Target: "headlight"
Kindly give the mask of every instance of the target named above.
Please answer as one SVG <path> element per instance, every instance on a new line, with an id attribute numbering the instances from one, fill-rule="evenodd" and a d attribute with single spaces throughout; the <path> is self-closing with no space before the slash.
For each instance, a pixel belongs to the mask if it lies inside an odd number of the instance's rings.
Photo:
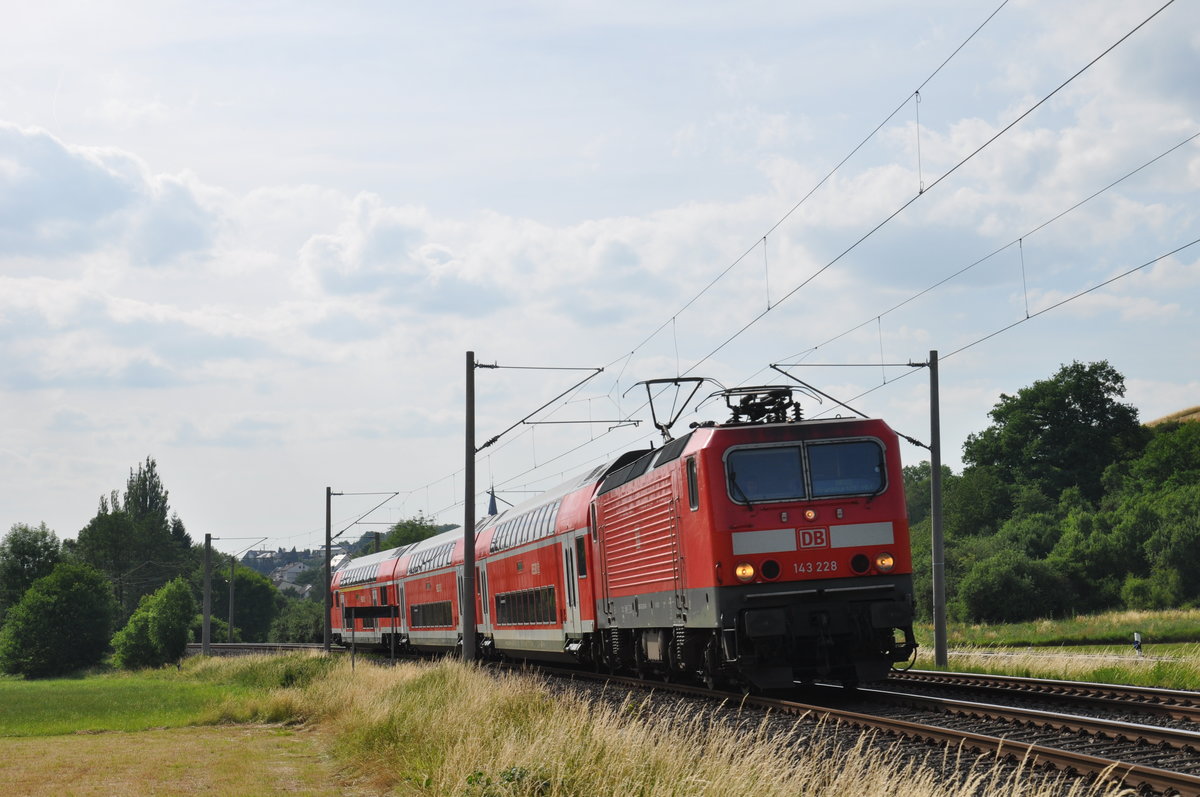
<path id="1" fill-rule="evenodd" d="M 892 571 L 895 564 L 894 558 L 890 553 L 884 552 L 876 555 L 874 561 L 876 569 L 880 572 L 887 573 Z"/>
<path id="2" fill-rule="evenodd" d="M 738 579 L 743 582 L 749 582 L 755 577 L 755 569 L 753 565 L 749 563 L 739 563 L 735 569 L 735 574 Z"/>
<path id="3" fill-rule="evenodd" d="M 804 517 L 806 521 L 811 522 L 815 521 L 817 517 L 817 510 L 809 508 L 804 511 Z"/>

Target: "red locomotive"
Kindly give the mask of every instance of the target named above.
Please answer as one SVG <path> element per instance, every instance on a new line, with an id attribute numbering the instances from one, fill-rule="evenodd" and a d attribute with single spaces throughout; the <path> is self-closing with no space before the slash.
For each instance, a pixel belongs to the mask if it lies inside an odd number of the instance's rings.
<path id="1" fill-rule="evenodd" d="M 897 436 L 883 421 L 862 419 L 801 420 L 787 387 L 725 391 L 734 419 L 724 424 L 704 424 L 656 449 L 632 451 L 556 488 L 477 524 L 475 597 L 478 647 L 486 656 L 582 663 L 667 677 L 697 676 L 709 685 L 727 682 L 762 689 L 779 689 L 821 677 L 853 684 L 885 677 L 892 665 L 913 655 L 911 557 Z M 459 600 L 464 595 L 462 531 L 450 531 L 419 543 L 353 560 L 333 576 L 335 642 L 447 653 L 461 647 Z"/>

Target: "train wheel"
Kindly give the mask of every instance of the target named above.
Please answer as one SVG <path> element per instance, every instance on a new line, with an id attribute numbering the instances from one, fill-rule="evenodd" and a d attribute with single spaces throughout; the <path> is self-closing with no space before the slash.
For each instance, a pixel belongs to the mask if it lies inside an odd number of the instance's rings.
<path id="1" fill-rule="evenodd" d="M 638 678 L 645 679 L 648 677 L 648 669 L 642 649 L 642 641 L 639 635 L 635 633 L 633 647 L 634 645 L 634 670 Z"/>
<path id="2" fill-rule="evenodd" d="M 706 688 L 710 690 L 715 690 L 720 682 L 718 666 L 719 667 L 717 651 L 717 641 L 715 636 L 708 641 L 705 649 L 703 659 L 703 668 L 701 672 L 701 678 Z"/>

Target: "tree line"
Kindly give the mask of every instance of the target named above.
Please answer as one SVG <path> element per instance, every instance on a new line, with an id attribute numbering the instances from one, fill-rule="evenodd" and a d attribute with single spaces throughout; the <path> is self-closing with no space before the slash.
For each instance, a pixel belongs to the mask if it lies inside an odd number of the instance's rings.
<path id="1" fill-rule="evenodd" d="M 1014 621 L 1119 608 L 1154 609 L 1200 605 L 1200 436 L 1200 422 L 1142 424 L 1134 407 L 1120 401 L 1125 391 L 1123 376 L 1103 362 L 1063 366 L 1055 375 L 1001 398 L 988 414 L 993 423 L 964 442 L 962 473 L 943 467 L 943 501 L 948 607 L 951 618 L 961 622 Z M 101 496 L 96 514 L 73 540 L 61 541 L 44 525 L 15 524 L 0 543 L 0 670 L 29 675 L 52 675 L 96 663 L 112 650 L 117 664 L 140 667 L 177 659 L 188 639 L 198 639 L 204 555 L 171 507 L 153 458 L 131 470 L 124 491 Z M 240 641 L 319 641 L 323 630 L 323 573 L 315 567 L 299 580 L 320 585 L 308 601 L 280 594 L 267 577 L 237 564 L 212 568 L 213 640 L 228 639 L 229 579 L 234 583 L 233 639 Z M 931 613 L 930 462 L 904 467 L 918 612 L 927 619 Z M 388 549 L 416 542 L 450 528 L 419 515 L 394 525 L 380 540 L 365 534 L 354 547 Z"/>
<path id="2" fill-rule="evenodd" d="M 62 540 L 45 525 L 14 524 L 0 543 L 0 671 L 37 677 L 61 674 L 97 664 L 111 653 L 113 664 L 126 667 L 156 666 L 180 659 L 188 641 L 199 641 L 202 621 L 199 612 L 204 576 L 204 546 L 193 542 L 178 514 L 173 513 L 154 458 L 149 457 L 131 470 L 123 493 L 115 490 L 100 498 L 97 513 L 73 539 Z M 217 554 L 211 572 L 212 640 L 321 642 L 323 634 L 323 569 L 315 566 L 299 580 L 321 586 L 307 600 L 279 592 L 267 576 Z M 419 516 L 393 525 L 384 539 L 390 547 L 428 537 L 444 529 Z M 374 535 L 364 535 L 353 548 L 363 550 L 374 541 Z M 228 621 L 231 578 L 234 594 L 232 628 Z"/>
<path id="3" fill-rule="evenodd" d="M 1135 408 L 1120 401 L 1126 391 L 1122 374 L 1104 362 L 1066 365 L 1049 378 L 1001 398 L 988 414 L 993 423 L 964 442 L 961 474 L 943 466 L 943 516 L 948 614 L 959 622 L 1017 621 L 1117 609 L 1160 609 L 1200 605 L 1200 570 L 1194 565 L 1200 552 L 1200 422 L 1173 422 L 1143 426 Z M 932 608 L 930 490 L 931 464 L 927 461 L 904 469 L 914 560 L 917 610 L 928 620 Z"/>

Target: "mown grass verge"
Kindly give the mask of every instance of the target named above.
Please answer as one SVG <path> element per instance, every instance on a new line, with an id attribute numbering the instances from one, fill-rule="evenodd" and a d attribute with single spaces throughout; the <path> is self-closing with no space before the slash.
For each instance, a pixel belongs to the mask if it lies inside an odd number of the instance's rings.
<path id="1" fill-rule="evenodd" d="M 78 732 L 128 731 L 196 725 L 211 721 L 212 709 L 226 700 L 252 699 L 273 689 L 306 684 L 328 671 L 334 662 L 325 656 L 267 657 L 251 666 L 231 668 L 213 664 L 211 660 L 190 660 L 182 670 L 171 668 L 133 672 L 119 671 L 81 677 L 38 680 L 0 678 L 0 737 L 47 736 Z"/>
<path id="2" fill-rule="evenodd" d="M 1171 643 L 1200 643 L 1200 608 L 1157 611 L 1126 611 L 1008 624 L 972 624 L 950 623 L 947 629 L 948 645 L 953 646 L 994 646 L 1005 647 L 1083 645 L 1132 645 L 1134 631 L 1142 635 L 1144 645 Z M 916 629 L 922 644 L 932 644 L 933 628 L 931 624 L 921 624 Z"/>
<path id="3" fill-rule="evenodd" d="M 1195 690 L 1200 690 L 1200 609 L 1159 611 L 1129 611 L 1011 624 L 949 624 L 947 638 L 950 655 L 948 670 Z M 916 666 L 933 670 L 933 627 L 919 626 L 916 633 L 921 644 Z M 1134 631 L 1142 635 L 1142 656 L 1137 656 L 1132 646 Z"/>
<path id="4" fill-rule="evenodd" d="M 0 680 L 0 737 L 47 736 L 85 731 L 133 731 L 159 727 L 175 727 L 194 724 L 206 707 L 224 698 L 228 690 L 216 685 L 181 680 L 174 682 L 134 674 L 94 676 L 85 679 L 21 680 Z"/>
<path id="5" fill-rule="evenodd" d="M 1200 690 L 1200 646 L 1195 646 L 1191 654 L 1175 658 L 1137 657 L 1132 655 L 1119 658 L 1101 655 L 1078 653 L 1065 650 L 961 647 L 952 649 L 946 670 L 954 671 L 1156 687 L 1169 689 Z M 921 648 L 916 666 L 923 669 L 935 669 L 933 648 Z"/>

